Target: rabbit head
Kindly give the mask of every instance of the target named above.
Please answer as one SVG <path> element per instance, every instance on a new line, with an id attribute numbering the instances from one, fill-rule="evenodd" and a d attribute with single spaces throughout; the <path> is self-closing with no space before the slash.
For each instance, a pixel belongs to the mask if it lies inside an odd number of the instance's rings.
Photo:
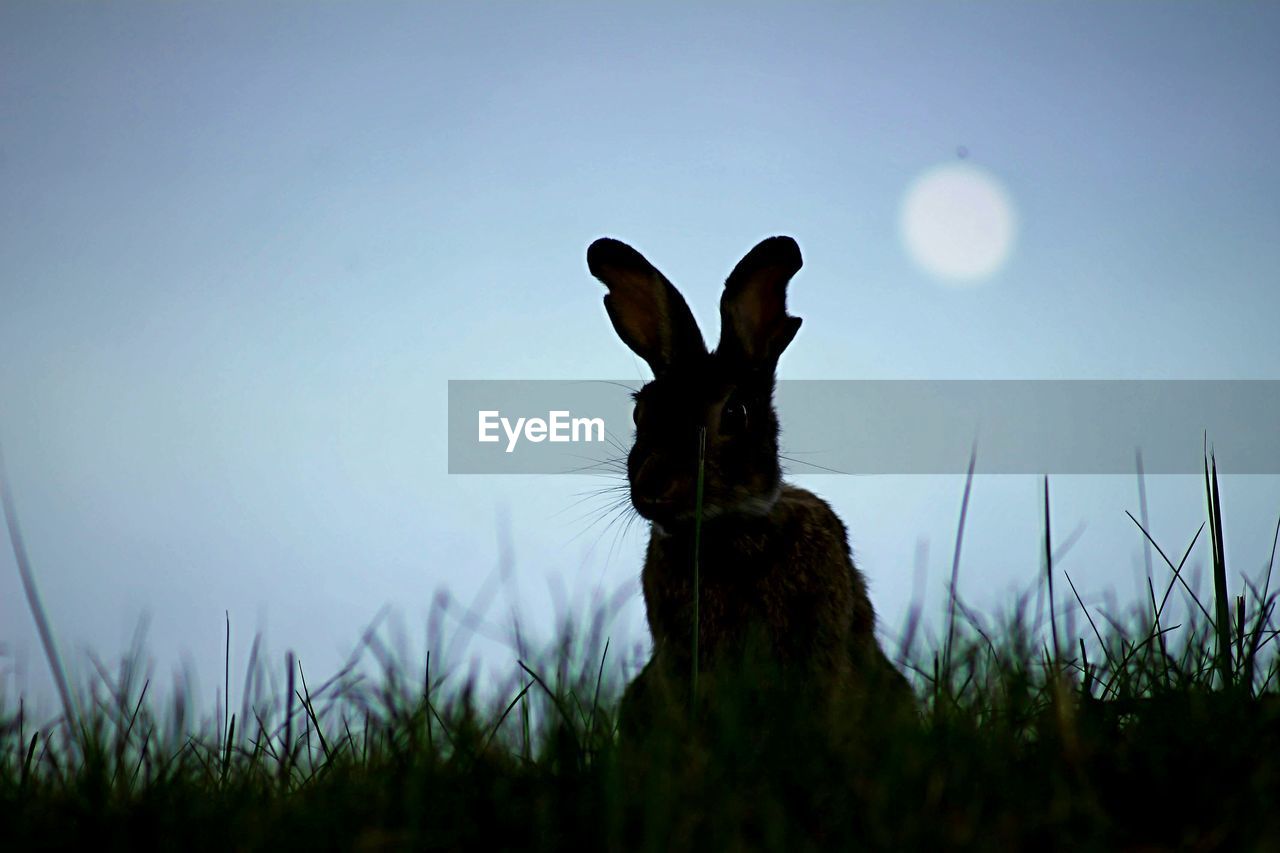
<path id="1" fill-rule="evenodd" d="M 776 363 L 802 323 L 786 313 L 786 286 L 802 264 L 799 247 L 789 236 L 764 239 L 738 263 L 727 279 L 721 301 L 721 337 L 715 351 L 708 351 L 688 305 L 673 285 L 636 250 L 617 240 L 602 237 L 587 249 L 589 271 L 609 288 L 603 302 L 620 339 L 651 366 L 655 377 L 635 394 L 636 437 L 626 462 L 632 502 L 638 513 L 662 529 L 693 520 L 701 436 L 705 429 L 703 519 L 767 514 L 782 488 L 778 456 L 778 421 L 773 405 Z"/>

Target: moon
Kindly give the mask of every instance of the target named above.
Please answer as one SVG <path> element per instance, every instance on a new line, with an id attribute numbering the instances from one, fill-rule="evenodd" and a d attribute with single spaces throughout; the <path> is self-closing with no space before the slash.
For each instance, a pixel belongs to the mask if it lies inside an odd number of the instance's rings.
<path id="1" fill-rule="evenodd" d="M 908 253 L 917 266 L 944 284 L 960 287 L 976 285 L 991 277 L 1003 267 L 1011 254 L 1016 234 L 1016 214 L 1009 196 L 999 179 L 982 169 L 967 163 L 948 163 L 927 170 L 912 181 L 903 197 L 900 219 L 901 238 Z"/>

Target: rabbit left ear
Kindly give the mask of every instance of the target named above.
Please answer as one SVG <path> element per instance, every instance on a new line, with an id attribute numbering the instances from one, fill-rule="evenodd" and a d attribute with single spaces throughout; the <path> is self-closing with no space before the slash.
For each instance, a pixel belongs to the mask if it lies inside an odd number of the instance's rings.
<path id="1" fill-rule="evenodd" d="M 656 377 L 666 374 L 673 366 L 707 354 L 704 342 L 690 309 L 678 290 L 636 250 L 624 243 L 610 238 L 599 238 L 588 247 L 587 260 L 591 273 L 609 288 L 609 294 L 604 299 L 606 310 L 620 338 L 650 365 Z"/>
<path id="2" fill-rule="evenodd" d="M 797 333 L 802 321 L 786 313 L 786 289 L 789 282 L 802 265 L 799 247 L 791 237 L 779 236 L 766 239 L 753 248 L 737 265 L 726 281 L 721 301 L 721 335 L 718 352 L 740 358 L 751 364 L 773 368 L 782 353 Z"/>

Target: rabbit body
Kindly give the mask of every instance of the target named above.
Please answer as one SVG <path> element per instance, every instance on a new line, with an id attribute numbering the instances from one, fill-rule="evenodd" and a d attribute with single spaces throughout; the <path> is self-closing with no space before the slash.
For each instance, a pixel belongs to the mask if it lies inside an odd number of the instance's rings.
<path id="1" fill-rule="evenodd" d="M 702 670 L 713 671 L 721 660 L 730 659 L 746 650 L 770 654 L 793 669 L 837 682 L 847 679 L 852 669 L 851 651 L 873 639 L 874 614 L 861 573 L 851 565 L 843 524 L 825 502 L 806 490 L 784 486 L 769 515 L 742 519 L 712 519 L 701 530 L 699 569 L 699 663 Z M 691 531 L 652 534 L 642 575 L 642 587 L 656 660 L 683 676 L 691 667 L 692 626 L 694 622 Z"/>
<path id="2" fill-rule="evenodd" d="M 702 527 L 699 554 L 698 658 L 702 692 L 714 702 L 718 676 L 749 678 L 753 691 L 771 693 L 777 701 L 796 700 L 818 714 L 848 712 L 848 703 L 868 700 L 897 711 L 910 703 L 909 687 L 881 650 L 874 634 L 875 616 L 863 576 L 850 557 L 844 526 L 826 502 L 808 491 L 785 485 L 769 515 L 747 520 L 714 520 Z M 652 532 L 642 573 L 642 588 L 653 645 L 652 659 L 626 692 L 622 709 L 624 732 L 642 729 L 664 714 L 683 714 L 692 672 L 693 581 L 691 532 L 668 533 Z"/>
<path id="3" fill-rule="evenodd" d="M 773 401 L 777 360 L 801 324 L 785 312 L 785 287 L 801 264 L 798 246 L 789 238 L 774 237 L 756 246 L 729 275 L 721 303 L 722 331 L 719 346 L 709 353 L 685 302 L 676 289 L 635 250 L 615 240 L 599 239 L 588 251 L 588 267 L 610 288 L 604 302 L 619 336 L 654 369 L 655 379 L 636 393 L 636 440 L 626 460 L 632 505 L 653 524 L 641 580 L 653 648 L 653 657 L 625 693 L 622 709 L 623 730 L 645 727 L 664 709 L 680 711 L 689 702 L 696 623 L 699 693 L 714 705 L 726 685 L 789 697 L 792 703 L 821 714 L 835 712 L 857 697 L 900 706 L 910 689 L 880 649 L 874 635 L 875 615 L 863 577 L 851 559 L 845 527 L 826 501 L 782 481 L 778 453 L 778 423 Z M 695 618 L 695 546 L 698 571 Z"/>

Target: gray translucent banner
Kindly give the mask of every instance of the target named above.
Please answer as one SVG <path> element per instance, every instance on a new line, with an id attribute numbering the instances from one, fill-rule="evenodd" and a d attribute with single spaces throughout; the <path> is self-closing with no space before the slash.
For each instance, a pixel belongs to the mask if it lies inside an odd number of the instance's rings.
<path id="1" fill-rule="evenodd" d="M 1194 474 L 1202 472 L 1206 436 L 1223 474 L 1280 474 L 1280 380 L 998 380 L 780 380 L 775 401 L 782 427 L 783 468 L 799 474 L 964 474 L 976 445 L 976 472 L 994 474 L 1133 474 L 1138 450 L 1147 474 Z M 632 437 L 630 390 L 640 386 L 637 382 L 533 380 L 527 381 L 449 381 L 449 472 L 455 474 L 525 474 L 610 473 L 610 462 L 623 459 Z"/>

